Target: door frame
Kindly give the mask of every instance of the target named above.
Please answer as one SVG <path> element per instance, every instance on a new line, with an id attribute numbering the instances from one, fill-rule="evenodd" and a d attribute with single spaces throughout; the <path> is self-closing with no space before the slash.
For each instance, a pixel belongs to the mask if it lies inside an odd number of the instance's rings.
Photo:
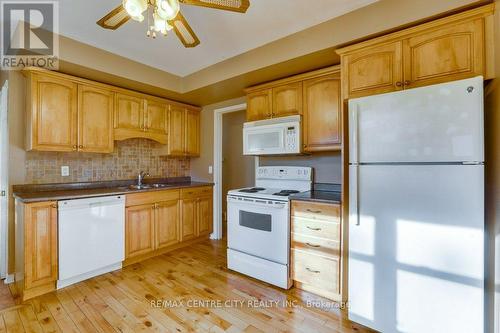
<path id="1" fill-rule="evenodd" d="M 214 182 L 213 219 L 213 232 L 210 236 L 211 239 L 222 239 L 222 200 L 225 200 L 222 197 L 222 158 L 223 160 L 222 151 L 222 145 L 223 135 L 222 131 L 223 127 L 223 115 L 229 113 L 243 111 L 247 109 L 247 102 L 217 109 L 214 110 L 214 154 L 213 158 L 214 164 L 213 170 L 214 178 Z M 258 156 L 256 159 L 256 165 L 258 165 Z"/>
<path id="2" fill-rule="evenodd" d="M 0 160 L 1 165 L 0 166 L 0 203 L 0 279 L 7 278 L 8 272 L 8 209 L 9 186 L 8 177 L 8 158 L 4 158 Z M 0 93 L 0 156 L 8 156 L 9 150 L 8 111 L 8 80 L 4 84 L 1 88 Z"/>

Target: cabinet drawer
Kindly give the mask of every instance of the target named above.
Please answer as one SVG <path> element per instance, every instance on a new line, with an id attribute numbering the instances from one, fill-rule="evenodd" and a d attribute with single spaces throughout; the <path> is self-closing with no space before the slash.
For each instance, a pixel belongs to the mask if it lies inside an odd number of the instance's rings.
<path id="1" fill-rule="evenodd" d="M 340 242 L 332 240 L 321 238 L 312 237 L 294 233 L 292 233 L 292 242 L 291 240 L 292 248 L 299 250 L 309 253 L 323 256 L 327 256 L 331 258 L 338 259 L 340 256 Z"/>
<path id="2" fill-rule="evenodd" d="M 213 191 L 211 186 L 206 186 L 204 187 L 199 187 L 191 188 L 181 189 L 181 199 L 187 199 L 196 198 L 204 196 L 208 196 L 212 194 Z"/>
<path id="3" fill-rule="evenodd" d="M 157 203 L 159 202 L 179 199 L 179 189 L 174 190 L 156 191 L 152 191 L 130 194 L 126 195 L 126 207 L 132 206 Z"/>
<path id="4" fill-rule="evenodd" d="M 322 238 L 335 241 L 340 241 L 340 223 L 336 222 L 318 220 L 296 217 L 292 217 L 292 232 L 295 233 L 304 235 L 309 236 Z"/>
<path id="5" fill-rule="evenodd" d="M 334 293 L 339 293 L 339 261 L 336 259 L 323 257 L 307 253 L 296 249 L 292 249 L 292 276 L 293 280 L 309 285 L 313 286 L 317 289 Z"/>
<path id="6" fill-rule="evenodd" d="M 328 220 L 333 221 L 340 222 L 340 205 L 336 204 L 328 204 L 311 202 L 299 201 L 292 201 L 291 215 L 294 217 L 313 219 Z"/>

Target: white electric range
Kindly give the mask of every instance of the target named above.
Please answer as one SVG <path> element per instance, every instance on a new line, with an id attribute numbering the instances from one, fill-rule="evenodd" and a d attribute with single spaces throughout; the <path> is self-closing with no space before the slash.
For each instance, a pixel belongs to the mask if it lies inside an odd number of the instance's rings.
<path id="1" fill-rule="evenodd" d="M 227 254 L 228 268 L 280 287 L 286 289 L 292 286 L 289 265 L 290 229 L 289 194 L 310 191 L 312 187 L 312 167 L 259 167 L 256 171 L 256 178 L 255 187 L 232 190 L 228 192 L 227 200 L 228 220 L 228 247 Z"/>

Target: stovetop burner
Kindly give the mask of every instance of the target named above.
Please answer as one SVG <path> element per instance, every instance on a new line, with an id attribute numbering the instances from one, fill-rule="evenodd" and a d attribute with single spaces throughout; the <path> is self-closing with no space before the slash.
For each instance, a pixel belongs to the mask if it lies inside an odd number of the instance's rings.
<path id="1" fill-rule="evenodd" d="M 257 193 L 257 192 L 265 190 L 265 188 L 259 187 L 255 187 L 251 188 L 243 189 L 239 190 L 239 192 L 248 193 Z"/>
<path id="2" fill-rule="evenodd" d="M 292 194 L 298 193 L 301 191 L 295 190 L 283 190 L 279 191 L 281 192 L 273 193 L 273 195 L 282 196 L 288 196 Z"/>

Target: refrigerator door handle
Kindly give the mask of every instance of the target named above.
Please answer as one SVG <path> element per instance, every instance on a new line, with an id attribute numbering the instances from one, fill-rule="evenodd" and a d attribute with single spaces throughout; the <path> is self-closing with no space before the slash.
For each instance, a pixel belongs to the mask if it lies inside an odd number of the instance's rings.
<path id="1" fill-rule="evenodd" d="M 350 143 L 350 163 L 354 164 L 359 162 L 359 129 L 358 131 L 359 123 L 359 115 L 358 104 L 354 101 L 351 100 L 349 103 L 349 125 L 351 142 Z"/>
<path id="2" fill-rule="evenodd" d="M 359 166 L 355 165 L 351 165 L 350 170 L 350 176 L 349 174 L 350 179 L 349 194 L 349 219 L 350 223 L 352 223 L 356 226 L 360 226 L 359 201 Z"/>

